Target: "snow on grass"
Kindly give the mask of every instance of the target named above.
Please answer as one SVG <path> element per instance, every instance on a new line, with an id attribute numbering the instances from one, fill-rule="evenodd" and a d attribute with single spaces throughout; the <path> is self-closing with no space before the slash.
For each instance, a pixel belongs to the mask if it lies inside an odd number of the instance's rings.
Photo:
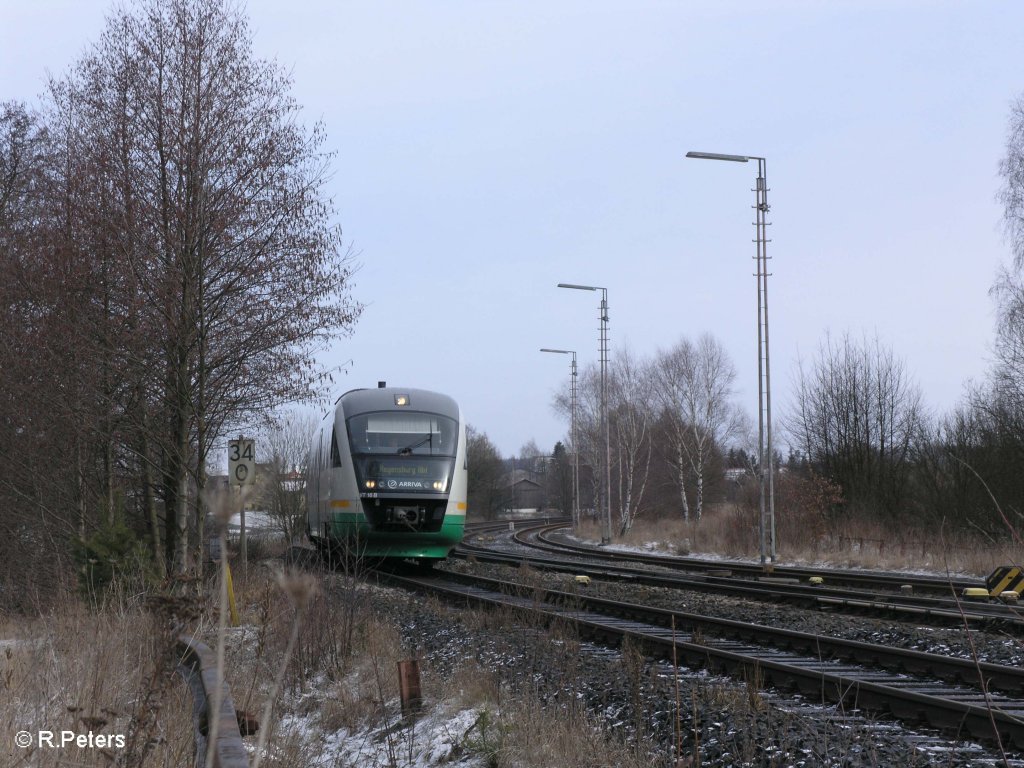
<path id="1" fill-rule="evenodd" d="M 482 716 L 491 717 L 475 707 L 450 713 L 442 706 L 437 706 L 411 723 L 398 721 L 352 730 L 346 728 L 323 734 L 317 713 L 308 716 L 288 715 L 282 718 L 279 728 L 281 736 L 298 734 L 307 745 L 313 748 L 314 759 L 309 766 L 353 765 L 368 768 L 390 768 L 397 765 L 406 768 L 484 768 L 487 759 L 472 747 L 478 743 L 473 737 Z"/>

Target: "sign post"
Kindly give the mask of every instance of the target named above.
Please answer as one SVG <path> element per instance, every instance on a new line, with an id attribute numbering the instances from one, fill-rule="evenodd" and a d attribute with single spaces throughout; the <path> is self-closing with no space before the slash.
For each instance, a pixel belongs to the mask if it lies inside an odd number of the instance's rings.
<path id="1" fill-rule="evenodd" d="M 247 569 L 247 550 L 245 508 L 242 486 L 252 484 L 255 480 L 256 471 L 254 445 L 254 440 L 240 437 L 235 440 L 230 440 L 228 453 L 229 465 L 229 484 L 238 484 L 239 488 L 240 510 L 240 548 L 242 572 L 245 576 Z"/>

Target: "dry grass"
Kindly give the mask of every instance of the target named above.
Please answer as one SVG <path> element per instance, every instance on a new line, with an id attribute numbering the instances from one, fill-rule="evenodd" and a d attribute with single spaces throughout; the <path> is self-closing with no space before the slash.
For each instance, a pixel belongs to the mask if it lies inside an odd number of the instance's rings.
<path id="1" fill-rule="evenodd" d="M 44 617 L 0 622 L 0 640 L 8 639 L 0 651 L 0 726 L 4 766 L 110 766 L 112 758 L 126 757 L 133 739 L 133 719 L 138 723 L 145 691 L 152 686 L 154 671 L 159 675 L 160 699 L 149 698 L 149 703 L 160 708 L 145 736 L 148 766 L 179 766 L 189 764 L 192 754 L 191 699 L 186 687 L 173 677 L 174 659 L 162 658 L 166 650 L 154 628 L 154 616 L 138 606 L 116 605 L 94 613 L 72 599 Z M 93 746 L 71 743 L 61 748 L 40 747 L 39 731 L 51 731 L 58 742 L 64 730 L 79 735 L 93 734 Z M 15 747 L 15 735 L 22 730 L 32 734 L 34 745 L 27 748 Z M 101 737 L 112 737 L 109 744 L 98 746 Z M 133 754 L 138 755 L 143 747 L 141 740 Z"/>
<path id="2" fill-rule="evenodd" d="M 0 766 L 108 766 L 112 764 L 174 767 L 191 765 L 194 753 L 191 693 L 174 671 L 178 659 L 169 652 L 171 635 L 166 606 L 180 607 L 181 599 L 163 598 L 161 611 L 153 611 L 153 600 L 113 600 L 98 609 L 69 596 L 60 609 L 37 619 L 0 618 L 0 721 L 4 732 Z M 265 566 L 257 565 L 235 583 L 242 626 L 226 630 L 226 676 L 236 708 L 258 719 L 267 710 L 263 765 L 287 767 L 310 764 L 324 752 L 323 734 L 395 719 L 392 703 L 398 699 L 397 660 L 408 657 L 395 627 L 368 610 L 367 588 L 353 578 L 328 575 L 281 578 Z M 20 749 L 14 746 L 17 732 L 42 730 L 100 734 L 125 737 L 107 748 Z M 202 585 L 203 594 L 189 628 L 200 628 L 199 638 L 214 648 L 217 642 L 216 578 Z M 281 718 L 314 714 L 318 732 L 276 727 Z M 312 578 L 323 585 L 320 590 L 310 589 Z M 256 737 L 245 741 L 256 752 Z"/>
<path id="3" fill-rule="evenodd" d="M 363 764 L 330 751 L 338 735 L 347 735 L 350 750 L 354 733 L 384 752 L 379 764 L 399 766 L 413 764 L 415 755 L 426 747 L 423 736 L 402 719 L 399 705 L 398 662 L 415 654 L 402 640 L 396 626 L 374 609 L 376 589 L 331 573 L 320 575 L 322 599 L 315 599 L 300 633 L 306 652 L 296 655 L 286 677 L 290 682 L 275 711 L 275 726 L 262 764 L 269 766 L 305 765 L 330 757 L 331 764 Z M 577 704 L 542 706 L 536 691 L 503 687 L 497 673 L 467 659 L 451 673 L 435 669 L 427 657 L 420 660 L 426 707 L 430 717 L 441 718 L 474 711 L 470 724 L 452 725 L 449 737 L 454 756 L 474 753 L 493 768 L 543 766 L 646 766 L 651 764 Z M 262 706 L 275 665 L 281 661 L 282 636 L 291 628 L 292 615 L 264 576 L 256 569 L 240 590 L 248 597 L 242 614 L 255 622 L 243 631 L 233 630 L 228 642 L 228 667 L 236 704 L 252 709 Z M 429 603 L 438 613 L 489 631 L 524 631 L 521 617 L 514 611 L 458 611 L 440 603 Z M 546 628 L 539 624 L 525 631 L 544 634 L 548 648 L 562 654 L 567 675 L 578 661 L 579 647 L 574 635 L 562 626 Z"/>
<path id="4" fill-rule="evenodd" d="M 1024 550 L 1010 542 L 989 543 L 963 535 L 949 536 L 940 531 L 897 534 L 879 523 L 851 520 L 820 534 L 798 521 L 787 521 L 783 510 L 777 510 L 778 560 L 784 563 L 820 563 L 838 567 L 917 570 L 986 576 L 997 566 L 1024 563 Z M 709 505 L 700 523 L 678 519 L 637 519 L 626 536 L 615 536 L 615 543 L 675 554 L 714 555 L 729 558 L 755 558 L 759 556 L 759 533 L 756 511 L 734 505 Z M 595 542 L 601 538 L 599 525 L 587 522 L 578 531 L 579 537 Z"/>
<path id="5" fill-rule="evenodd" d="M 603 724 L 581 707 L 565 707 L 556 713 L 529 696 L 520 696 L 504 702 L 497 720 L 498 735 L 495 744 L 493 765 L 497 768 L 545 768 L 558 765 L 567 768 L 647 768 L 651 765 L 650 758 L 644 751 L 630 747 L 604 728 Z"/>
<path id="6" fill-rule="evenodd" d="M 485 669 L 473 660 L 468 660 L 449 675 L 437 676 L 427 667 L 424 678 L 425 688 L 432 691 L 435 705 L 450 711 L 473 709 L 478 713 L 475 723 L 459 737 L 463 749 L 481 756 L 490 768 L 545 768 L 556 765 L 571 768 L 596 768 L 607 767 L 637 768 L 650 766 L 650 757 L 640 750 L 625 744 L 618 735 L 607 730 L 606 725 L 571 697 L 563 704 L 542 704 L 534 691 L 527 689 L 517 690 L 502 682 L 496 671 Z M 562 649 L 568 665 L 578 662 L 578 647 L 564 638 L 564 632 L 551 637 L 553 649 Z M 472 621 L 472 615 L 481 611 L 469 611 L 464 615 Z"/>
<path id="7" fill-rule="evenodd" d="M 282 579 L 265 566 L 250 569 L 248 578 L 237 585 L 242 626 L 228 631 L 226 664 L 236 706 L 254 715 L 269 709 L 267 744 L 261 766 L 303 766 L 325 757 L 325 734 L 362 729 L 378 723 L 397 720 L 391 704 L 398 699 L 397 661 L 409 657 L 394 626 L 371 611 L 373 589 L 352 576 L 323 571 L 303 576 L 317 585 L 309 592 L 306 610 L 299 612 L 292 597 L 279 587 L 295 581 L 294 577 Z M 287 654 L 294 633 L 293 653 Z"/>
<path id="8" fill-rule="evenodd" d="M 236 585 L 243 627 L 228 630 L 226 673 L 236 707 L 254 716 L 270 712 L 262 765 L 287 767 L 325 760 L 337 735 L 360 733 L 386 747 L 386 765 L 408 765 L 422 736 L 401 721 L 397 663 L 414 655 L 392 621 L 375 610 L 376 590 L 353 576 L 321 571 L 283 584 L 302 584 L 307 605 L 302 612 L 272 570 L 256 565 Z M 108 766 L 114 758 L 133 765 L 125 750 L 69 747 L 62 750 L 13 747 L 17 730 L 129 735 L 136 723 L 135 753 L 148 767 L 189 765 L 193 751 L 190 694 L 173 672 L 174 660 L 167 657 L 167 622 L 133 596 L 120 595 L 98 610 L 70 598 L 44 617 L 28 620 L 0 616 L 0 722 L 5 733 L 0 764 L 15 766 Z M 435 718 L 473 711 L 475 719 L 451 727 L 453 755 L 472 753 L 494 768 L 541 766 L 649 766 L 650 755 L 642 754 L 645 718 L 640 692 L 647 683 L 642 656 L 626 648 L 622 657 L 637 738 L 628 744 L 573 697 L 543 704 L 539 690 L 503 686 L 497 673 L 468 660 L 450 674 L 433 668 L 429 659 L 421 659 L 425 699 Z M 877 530 L 861 529 L 803 542 L 800 549 L 782 548 L 782 559 L 880 567 L 909 567 L 984 573 L 995 560 L 1015 554 L 942 541 L 892 544 Z M 738 507 L 709 508 L 700 526 L 679 521 L 639 521 L 624 541 L 640 548 L 657 541 L 675 551 L 753 557 L 757 552 L 756 528 Z M 524 622 L 516 610 L 462 611 L 427 603 L 470 629 L 525 632 L 544 638 L 528 653 L 556 654 L 554 665 L 572 679 L 579 664 L 579 642 L 570 628 L 540 621 Z M 700 686 L 682 701 L 683 712 L 726 706 L 757 718 L 763 706 L 756 681 L 730 687 Z M 207 644 L 216 644 L 215 579 L 203 585 L 201 624 Z M 737 753 L 755 756 L 758 745 L 737 735 Z M 526 586 L 541 589 L 540 580 L 527 568 L 521 573 Z M 581 532 L 599 539 L 600 529 L 592 525 Z M 525 667 L 545 668 L 526 657 Z"/>

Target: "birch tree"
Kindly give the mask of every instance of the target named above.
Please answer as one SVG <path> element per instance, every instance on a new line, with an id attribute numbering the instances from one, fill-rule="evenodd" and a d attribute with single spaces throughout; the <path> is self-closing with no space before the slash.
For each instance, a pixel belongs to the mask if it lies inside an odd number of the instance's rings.
<path id="1" fill-rule="evenodd" d="M 603 494 L 601 486 L 604 481 L 602 471 L 605 447 L 601 430 L 600 405 L 600 374 L 598 365 L 591 364 L 581 367 L 578 377 L 576 412 L 577 423 L 576 432 L 576 446 L 568 435 L 564 443 L 579 454 L 581 496 L 580 505 L 582 511 L 590 501 L 590 507 L 596 512 Z M 571 419 L 571 402 L 568 385 L 560 388 L 553 401 L 553 409 L 569 423 Z"/>
<path id="2" fill-rule="evenodd" d="M 687 497 L 687 477 L 693 477 L 695 501 L 693 516 L 698 522 L 703 515 L 705 482 L 708 464 L 715 451 L 742 433 L 744 424 L 742 413 L 731 401 L 736 374 L 735 368 L 721 343 L 706 333 L 694 344 L 685 338 L 668 350 L 658 353 L 653 368 L 655 400 L 666 415 L 670 441 L 668 456 L 677 483 L 683 518 L 689 521 L 691 512 Z"/>
<path id="3" fill-rule="evenodd" d="M 650 469 L 652 451 L 650 428 L 652 418 L 651 395 L 651 381 L 649 366 L 640 361 L 627 349 L 622 349 L 613 357 L 609 379 L 609 423 L 613 453 L 613 481 L 617 490 L 619 532 L 621 536 L 629 531 L 641 509 Z"/>

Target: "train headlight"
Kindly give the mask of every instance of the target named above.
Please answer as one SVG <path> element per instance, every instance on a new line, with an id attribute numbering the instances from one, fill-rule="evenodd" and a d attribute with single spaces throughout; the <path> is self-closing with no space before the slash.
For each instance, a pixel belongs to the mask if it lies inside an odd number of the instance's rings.
<path id="1" fill-rule="evenodd" d="M 434 481 L 432 485 L 434 490 L 439 491 L 444 491 L 446 483 L 442 480 L 443 481 Z"/>
<path id="2" fill-rule="evenodd" d="M 376 482 L 373 480 L 367 480 L 365 484 L 368 489 L 372 489 L 376 487 Z"/>

